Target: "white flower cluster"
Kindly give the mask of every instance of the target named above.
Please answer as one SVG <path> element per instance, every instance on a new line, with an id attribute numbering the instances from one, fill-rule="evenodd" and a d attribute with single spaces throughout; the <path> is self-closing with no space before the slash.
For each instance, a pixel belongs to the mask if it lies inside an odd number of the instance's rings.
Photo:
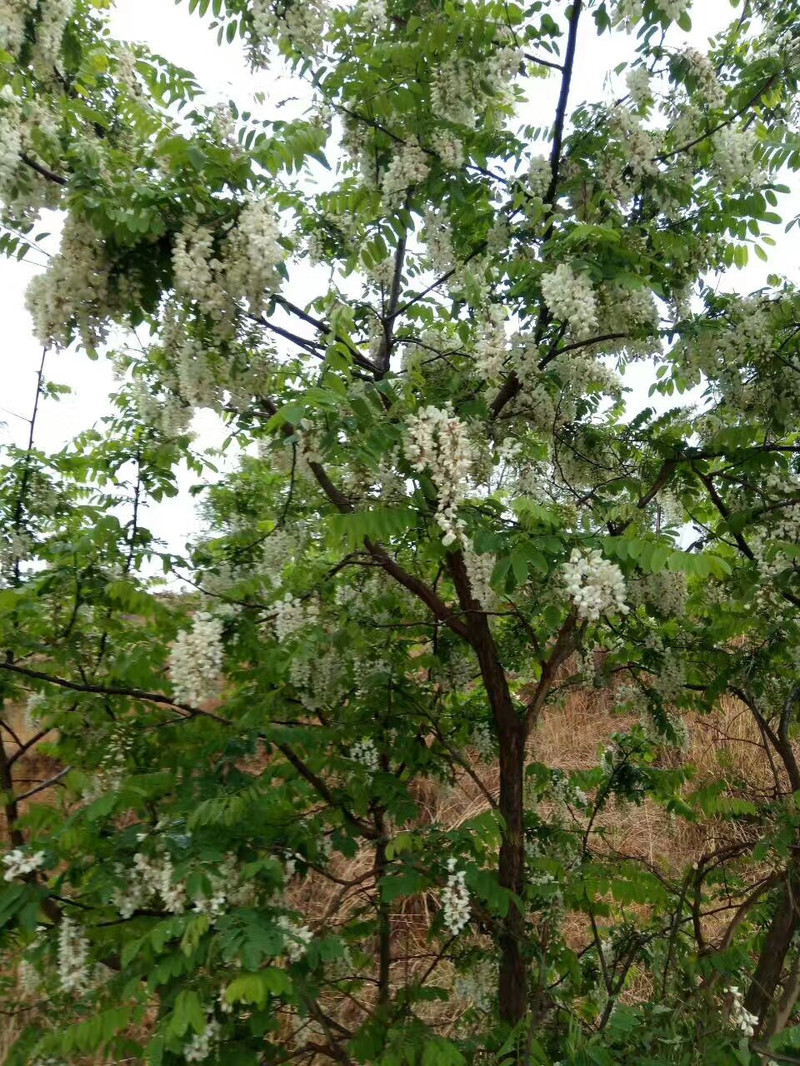
<path id="1" fill-rule="evenodd" d="M 278 641 L 282 643 L 307 627 L 315 625 L 319 619 L 319 606 L 315 599 L 304 601 L 295 598 L 291 593 L 287 593 L 284 597 L 273 604 L 274 614 L 274 627 Z"/>
<path id="2" fill-rule="evenodd" d="M 465 872 L 456 870 L 456 858 L 449 858 L 447 866 L 449 872 L 446 884 L 441 893 L 444 927 L 454 936 L 458 935 L 467 924 L 470 918 L 470 911 L 469 894 L 465 884 Z"/>
<path id="3" fill-rule="evenodd" d="M 36 27 L 36 37 L 33 54 L 33 64 L 40 73 L 49 73 L 56 63 L 60 51 L 65 28 L 74 11 L 76 0 L 45 0 L 40 6 L 40 17 Z"/>
<path id="4" fill-rule="evenodd" d="M 28 999 L 32 997 L 37 991 L 41 984 L 41 977 L 35 966 L 26 958 L 21 959 L 17 969 L 17 979 L 20 992 L 23 998 Z"/>
<path id="5" fill-rule="evenodd" d="M 476 361 L 476 368 L 480 376 L 489 382 L 496 382 L 502 375 L 506 359 L 509 353 L 509 346 L 504 324 L 503 314 L 500 308 L 493 306 L 489 312 L 488 318 L 479 329 L 479 334 L 475 349 Z"/>
<path id="6" fill-rule="evenodd" d="M 187 222 L 175 238 L 172 259 L 175 292 L 185 300 L 198 305 L 202 312 L 215 320 L 216 328 L 221 335 L 230 335 L 235 321 L 237 304 L 246 300 L 252 313 L 259 314 L 264 310 L 266 293 L 281 286 L 277 267 L 285 257 L 278 239 L 280 233 L 277 215 L 271 203 L 264 199 L 251 199 L 243 206 L 235 224 L 220 245 L 219 254 L 215 254 L 213 230 L 194 219 Z"/>
<path id="7" fill-rule="evenodd" d="M 89 943 L 75 923 L 69 918 L 63 917 L 59 926 L 57 961 L 60 987 L 65 991 L 80 991 L 86 987 L 89 975 L 88 964 Z"/>
<path id="8" fill-rule="evenodd" d="M 427 178 L 430 168 L 427 155 L 416 140 L 409 140 L 406 144 L 398 146 L 382 178 L 381 187 L 385 204 L 388 209 L 399 208 L 402 204 L 407 190 L 412 186 L 420 184 Z"/>
<path id="9" fill-rule="evenodd" d="M 281 279 L 276 267 L 286 258 L 279 241 L 280 232 L 277 214 L 270 202 L 263 200 L 250 200 L 242 209 L 236 224 L 226 240 L 224 254 L 226 267 L 225 276 L 227 290 L 234 298 L 247 298 L 252 314 L 261 314 L 265 309 L 265 296 L 268 291 L 279 288 Z"/>
<path id="10" fill-rule="evenodd" d="M 284 935 L 284 948 L 290 962 L 296 962 L 302 959 L 305 955 L 309 944 L 313 938 L 313 933 L 307 926 L 298 924 L 287 916 L 283 915 L 278 918 L 278 924 Z"/>
<path id="11" fill-rule="evenodd" d="M 448 406 L 442 409 L 431 406 L 422 409 L 410 419 L 404 449 L 412 468 L 418 472 L 428 469 L 439 495 L 437 521 L 444 533 L 443 542 L 447 547 L 460 539 L 462 534 L 462 524 L 458 518 L 457 509 L 466 492 L 467 480 L 475 460 L 474 451 L 465 426 Z"/>
<path id="12" fill-rule="evenodd" d="M 199 305 L 203 312 L 221 320 L 229 309 L 229 302 L 222 283 L 224 266 L 223 261 L 213 255 L 214 236 L 210 227 L 201 225 L 195 220 L 188 221 L 175 237 L 172 259 L 175 292 L 181 296 Z"/>
<path id="13" fill-rule="evenodd" d="M 349 754 L 350 759 L 361 764 L 371 773 L 377 772 L 380 768 L 379 755 L 375 744 L 373 740 L 369 738 L 365 738 L 355 743 L 350 749 Z"/>
<path id="14" fill-rule="evenodd" d="M 494 554 L 490 553 L 477 554 L 469 543 L 465 543 L 463 549 L 464 562 L 473 598 L 484 610 L 489 610 L 493 606 L 495 597 L 490 583 L 496 560 Z"/>
<path id="15" fill-rule="evenodd" d="M 124 871 L 119 867 L 117 872 L 125 878 L 126 886 L 125 890 L 117 890 L 114 897 L 115 906 L 123 918 L 130 918 L 136 910 L 141 908 L 154 899 L 160 898 L 166 910 L 174 914 L 182 914 L 185 908 L 185 887 L 182 882 L 174 883 L 174 869 L 171 859 L 167 856 L 152 858 L 142 853 L 137 853 L 134 857 L 134 865 L 130 871 Z"/>
<path id="16" fill-rule="evenodd" d="M 480 1011 L 488 1013 L 492 1008 L 496 992 L 497 982 L 497 965 L 490 959 L 483 959 L 475 965 L 469 973 L 458 975 L 454 983 L 454 991 L 457 997 L 470 1006 Z"/>
<path id="17" fill-rule="evenodd" d="M 676 20 L 691 7 L 692 0 L 657 0 L 657 5 L 664 15 L 672 21 Z"/>
<path id="18" fill-rule="evenodd" d="M 0 194 L 6 194 L 13 184 L 19 166 L 22 147 L 22 121 L 18 102 L 7 85 L 0 93 Z"/>
<path id="19" fill-rule="evenodd" d="M 169 670 L 176 701 L 197 707 L 214 694 L 218 684 L 223 663 L 222 620 L 203 610 L 194 616 L 191 630 L 181 631 L 170 651 Z"/>
<path id="20" fill-rule="evenodd" d="M 591 283 L 585 275 L 574 273 L 569 265 L 562 263 L 554 271 L 543 276 L 541 282 L 542 294 L 546 305 L 555 318 L 566 321 L 579 339 L 589 336 L 597 327 L 596 301 Z"/>
<path id="21" fill-rule="evenodd" d="M 596 622 L 602 614 L 610 612 L 627 614 L 629 609 L 625 602 L 625 584 L 622 572 L 617 565 L 605 559 L 599 549 L 594 549 L 585 554 L 577 548 L 572 551 L 569 561 L 563 567 L 566 590 L 577 609 L 579 619 Z"/>
<path id="22" fill-rule="evenodd" d="M 655 176 L 659 173 L 656 158 L 658 150 L 660 133 L 646 128 L 636 114 L 631 110 L 621 106 L 611 108 L 609 115 L 609 124 L 615 133 L 617 142 L 634 177 L 638 180 Z M 607 179 L 611 187 L 621 194 L 623 188 L 615 189 L 625 180 L 623 176 L 614 173 L 612 168 Z"/>
<path id="23" fill-rule="evenodd" d="M 324 35 L 327 16 L 327 4 L 322 0 L 252 0 L 250 7 L 254 35 L 257 43 L 253 55 L 253 60 L 261 65 L 267 65 L 269 44 L 276 39 L 281 44 L 285 44 L 294 50 L 308 56 L 315 54 L 320 45 Z"/>
<path id="24" fill-rule="evenodd" d="M 26 854 L 21 848 L 16 848 L 3 856 L 2 862 L 5 867 L 4 880 L 8 882 L 20 878 L 37 869 L 41 868 L 45 860 L 45 853 L 41 851 L 31 854 Z"/>
<path id="25" fill-rule="evenodd" d="M 495 751 L 495 740 L 489 725 L 487 721 L 482 721 L 475 724 L 470 741 L 471 745 L 482 761 L 488 762 L 493 758 Z"/>
<path id="26" fill-rule="evenodd" d="M 714 166 L 727 188 L 740 184 L 751 186 L 759 184 L 763 179 L 763 174 L 753 158 L 757 142 L 755 135 L 752 131 L 733 130 L 728 128 L 715 133 L 712 138 L 714 149 Z"/>
<path id="27" fill-rule="evenodd" d="M 386 26 L 387 22 L 386 4 L 385 0 L 359 0 L 353 12 L 360 24 L 377 31 L 381 30 Z"/>
<path id="28" fill-rule="evenodd" d="M 464 149 L 462 141 L 448 132 L 440 131 L 433 134 L 431 142 L 434 150 L 444 165 L 456 169 L 461 167 L 464 162 Z"/>
<path id="29" fill-rule="evenodd" d="M 207 1018 L 205 1030 L 199 1034 L 195 1034 L 183 1050 L 183 1056 L 187 1062 L 203 1062 L 211 1055 L 213 1048 L 220 1036 L 220 1024 L 212 1018 Z"/>
<path id="30" fill-rule="evenodd" d="M 103 340 L 106 334 L 105 320 L 117 310 L 117 302 L 111 298 L 110 275 L 101 237 L 87 221 L 68 216 L 63 229 L 60 252 L 51 259 L 46 271 L 32 280 L 26 293 L 26 304 L 32 316 L 37 339 L 44 345 L 66 345 L 69 341 L 70 325 L 75 320 L 84 345 L 95 346 Z"/>
<path id="31" fill-rule="evenodd" d="M 686 574 L 682 572 L 665 571 L 639 576 L 629 584 L 629 598 L 632 605 L 648 604 L 664 616 L 682 617 L 686 613 L 688 598 L 688 584 Z"/>
<path id="32" fill-rule="evenodd" d="M 736 986 L 729 986 L 726 991 L 732 997 L 731 1012 L 731 1021 L 745 1036 L 750 1037 L 754 1035 L 759 1020 L 757 1015 L 752 1014 L 745 1009 L 741 990 Z"/>
<path id="33" fill-rule="evenodd" d="M 698 84 L 698 94 L 706 105 L 712 107 L 721 107 L 725 101 L 725 92 L 718 79 L 716 71 L 712 63 L 706 55 L 692 48 L 688 48 L 683 52 L 683 56 L 687 61 Z"/>
<path id="34" fill-rule="evenodd" d="M 531 158 L 528 174 L 528 180 L 532 194 L 542 200 L 546 194 L 552 179 L 552 166 L 550 161 L 545 155 L 538 155 Z"/>
<path id="35" fill-rule="evenodd" d="M 612 8 L 612 20 L 614 23 L 625 22 L 633 23 L 637 21 L 642 17 L 643 11 L 642 0 L 616 0 Z"/>
<path id="36" fill-rule="evenodd" d="M 632 101 L 637 108 L 643 108 L 651 98 L 650 79 L 650 74 L 646 67 L 642 66 L 630 68 L 626 75 L 626 85 Z"/>
<path id="37" fill-rule="evenodd" d="M 433 270 L 438 274 L 446 273 L 454 266 L 455 256 L 452 243 L 452 235 L 450 221 L 446 213 L 440 210 L 428 209 L 425 214 L 423 236 L 427 247 L 428 257 Z"/>
<path id="38" fill-rule="evenodd" d="M 645 703 L 640 710 L 640 721 L 645 737 L 652 743 L 664 746 L 673 747 L 680 751 L 688 751 L 691 739 L 689 729 L 684 718 L 678 715 L 665 713 L 666 727 L 657 718 L 649 704 Z"/>
<path id="39" fill-rule="evenodd" d="M 141 378 L 137 378 L 131 389 L 134 405 L 139 417 L 145 424 L 158 430 L 169 440 L 187 433 L 191 424 L 193 413 L 190 404 L 177 395 L 157 396 Z M 182 389 L 181 396 L 185 395 Z"/>
<path id="40" fill-rule="evenodd" d="M 219 865 L 215 871 L 209 871 L 207 874 L 211 889 L 211 896 L 200 895 L 193 898 L 193 909 L 196 913 L 208 915 L 212 920 L 225 913 L 229 906 L 244 906 L 251 905 L 255 897 L 254 883 L 243 880 L 240 868 L 234 855 L 228 855 Z"/>
<path id="41" fill-rule="evenodd" d="M 490 106 L 494 99 L 503 104 L 507 98 L 509 85 L 519 71 L 522 58 L 521 51 L 515 47 L 504 45 L 493 49 L 490 55 L 479 63 L 460 56 L 454 56 L 437 65 L 432 82 L 432 112 L 437 118 L 474 129 L 477 122 L 491 120 Z"/>
<path id="42" fill-rule="evenodd" d="M 109 736 L 104 737 L 104 750 L 95 776 L 85 796 L 87 801 L 91 802 L 101 796 L 118 790 L 121 786 L 125 776 L 127 760 L 133 746 L 132 738 L 126 727 L 118 723 Z"/>
<path id="43" fill-rule="evenodd" d="M 23 42 L 27 20 L 36 9 L 38 0 L 0 0 L 0 49 L 9 52 L 12 56 L 16 56 Z"/>

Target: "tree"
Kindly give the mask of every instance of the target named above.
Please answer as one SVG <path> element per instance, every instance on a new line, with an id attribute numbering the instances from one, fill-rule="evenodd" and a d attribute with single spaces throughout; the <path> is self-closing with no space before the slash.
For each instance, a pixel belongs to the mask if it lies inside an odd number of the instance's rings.
<path id="1" fill-rule="evenodd" d="M 28 740 L 0 715 L 0 781 L 8 831 L 0 946 L 21 972 L 7 980 L 8 1014 L 21 1022 L 9 1063 L 80 1061 L 102 1048 L 117 1061 L 319 1062 L 761 1063 L 795 1045 L 797 889 L 798 517 L 798 294 L 781 278 L 746 298 L 716 291 L 718 273 L 768 253 L 783 170 L 797 168 L 798 4 L 744 3 L 705 55 L 674 41 L 691 24 L 685 0 L 482 2 L 190 0 L 189 8 L 218 27 L 221 49 L 242 42 L 254 66 L 286 62 L 314 98 L 303 118 L 263 119 L 263 99 L 250 111 L 208 106 L 192 74 L 107 34 L 105 0 L 5 0 L 1 30 L 0 167 L 5 252 L 24 254 L 43 206 L 64 210 L 61 250 L 30 287 L 29 304 L 44 350 L 73 343 L 115 360 L 121 377 L 115 416 L 55 456 L 36 450 L 36 410 L 27 449 L 8 451 L 3 477 L 2 701 L 27 701 L 36 726 Z M 195 407 L 217 410 L 244 454 L 238 471 L 205 487 L 205 531 L 185 561 L 163 551 L 143 522 L 147 502 L 175 493 L 180 462 L 209 477 L 188 431 Z M 774 772 L 768 789 L 730 774 L 692 786 L 690 765 L 663 752 L 682 743 L 688 715 L 708 712 L 727 694 L 749 709 Z M 590 683 L 640 720 L 617 734 L 591 769 L 569 774 L 538 758 L 537 727 L 567 691 Z M 716 839 L 686 871 L 616 853 L 606 842 L 609 805 L 647 799 L 690 823 L 713 816 Z M 577 62 L 598 62 L 611 32 L 630 39 L 624 96 L 577 106 L 569 91 Z M 459 781 L 474 789 L 480 814 L 452 823 L 425 812 L 425 789 Z M 619 372 L 636 360 L 651 369 L 652 392 L 676 399 L 662 414 L 628 396 Z M 525 91 L 545 75 L 560 85 L 554 116 L 520 120 Z M 27 789 L 18 771 L 34 747 L 51 759 L 52 776 Z M 197 591 L 165 598 L 150 577 L 154 559 Z M 108 352 L 112 322 L 147 335 Z"/>

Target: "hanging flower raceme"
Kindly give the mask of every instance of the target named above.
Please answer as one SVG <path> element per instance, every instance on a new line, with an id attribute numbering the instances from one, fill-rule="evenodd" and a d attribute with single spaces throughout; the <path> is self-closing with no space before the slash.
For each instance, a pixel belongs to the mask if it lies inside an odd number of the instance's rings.
<path id="1" fill-rule="evenodd" d="M 443 912 L 443 919 L 446 929 L 454 936 L 458 935 L 467 924 L 470 917 L 470 911 L 469 894 L 465 884 L 465 871 L 456 869 L 456 859 L 450 858 L 447 865 L 449 873 L 446 885 L 442 891 L 441 897 Z"/>
<path id="2" fill-rule="evenodd" d="M 626 589 L 623 575 L 619 567 L 605 559 L 598 548 L 586 553 L 576 548 L 572 552 L 568 563 L 564 565 L 563 572 L 567 593 L 577 609 L 578 618 L 588 621 L 597 621 L 602 614 L 611 613 L 627 614 L 629 609 L 625 602 Z"/>
<path id="3" fill-rule="evenodd" d="M 555 318 L 567 322 L 578 338 L 585 338 L 597 329 L 596 301 L 591 283 L 585 275 L 576 274 L 568 264 L 560 263 L 554 272 L 543 275 L 541 282 L 542 294 L 546 305 Z"/>
<path id="4" fill-rule="evenodd" d="M 465 497 L 468 478 L 475 460 L 474 449 L 467 435 L 466 427 L 448 406 L 442 409 L 429 405 L 410 418 L 404 451 L 414 470 L 421 472 L 428 470 L 438 493 L 437 521 L 444 533 L 443 542 L 446 547 L 462 539 L 462 523 L 457 514 L 458 505 Z"/>
<path id="5" fill-rule="evenodd" d="M 65 991 L 79 991 L 86 987 L 88 979 L 88 960 L 89 944 L 77 925 L 69 918 L 63 917 L 59 926 L 58 951 L 58 972 L 61 988 Z"/>
<path id="6" fill-rule="evenodd" d="M 235 223 L 225 238 L 216 248 L 212 227 L 191 218 L 176 236 L 173 251 L 173 269 L 175 292 L 185 300 L 195 304 L 222 327 L 232 325 L 238 303 L 243 301 L 248 304 L 250 312 L 257 315 L 264 311 L 267 295 L 278 288 L 281 280 L 278 267 L 285 257 L 279 238 L 280 233 L 278 219 L 272 204 L 264 199 L 251 199 L 245 203 Z"/>
<path id="7" fill-rule="evenodd" d="M 170 652 L 169 669 L 176 701 L 194 706 L 198 706 L 213 696 L 218 686 L 223 662 L 222 621 L 207 612 L 198 612 L 193 621 L 192 628 L 181 632 Z"/>

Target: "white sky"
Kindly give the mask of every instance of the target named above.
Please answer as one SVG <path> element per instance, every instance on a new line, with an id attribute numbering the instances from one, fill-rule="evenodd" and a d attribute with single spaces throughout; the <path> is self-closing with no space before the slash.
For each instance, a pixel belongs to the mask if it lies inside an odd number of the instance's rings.
<path id="1" fill-rule="evenodd" d="M 112 17 L 112 32 L 117 38 L 144 41 L 152 50 L 193 71 L 213 102 L 232 98 L 241 105 L 259 89 L 267 93 L 267 106 L 253 112 L 270 118 L 287 117 L 275 107 L 279 101 L 306 94 L 288 74 L 277 70 L 254 75 L 247 67 L 237 45 L 217 47 L 215 31 L 208 31 L 206 21 L 188 14 L 185 4 L 177 7 L 168 0 L 117 0 Z M 24 291 L 41 258 L 32 253 L 30 259 L 19 262 L 0 259 L 0 287 L 3 315 L 0 405 L 0 441 L 25 442 L 28 428 L 20 416 L 27 417 L 32 406 L 36 371 L 41 357 L 24 304 Z M 79 431 L 91 425 L 108 410 L 108 394 L 114 385 L 110 367 L 102 360 L 90 362 L 82 352 L 68 351 L 48 354 L 48 378 L 70 385 L 74 392 L 57 403 L 45 402 L 37 430 L 37 444 L 47 450 L 59 447 Z M 631 56 L 632 39 L 620 34 L 589 43 L 595 29 L 587 18 L 583 25 L 570 101 L 571 108 L 583 100 L 605 96 L 604 78 L 617 63 Z M 752 256 L 747 269 L 732 272 L 723 279 L 721 287 L 746 293 L 764 284 L 768 272 L 784 274 L 797 283 L 800 279 L 792 238 L 780 225 L 769 230 L 776 241 L 768 266 Z M 145 522 L 174 550 L 180 550 L 197 525 L 188 488 L 194 478 L 184 478 L 184 491 L 179 498 L 152 508 Z M 708 37 L 722 29 L 736 15 L 728 0 L 696 0 L 692 14 L 694 26 L 686 41 L 702 48 Z M 551 122 L 558 91 L 557 73 L 546 80 L 531 79 L 531 96 L 525 119 L 540 126 Z M 201 443 L 209 447 L 221 441 L 219 422 L 206 412 L 194 423 Z M 644 398 L 651 376 L 647 367 L 637 367 L 627 374 L 625 383 L 636 386 Z M 800 212 L 800 195 L 796 192 L 781 203 L 778 209 L 787 220 Z M 670 38 L 678 46 L 686 36 L 673 27 Z M 296 302 L 303 302 L 301 277 L 299 294 L 295 286 Z M 616 96 L 625 93 L 618 80 Z"/>

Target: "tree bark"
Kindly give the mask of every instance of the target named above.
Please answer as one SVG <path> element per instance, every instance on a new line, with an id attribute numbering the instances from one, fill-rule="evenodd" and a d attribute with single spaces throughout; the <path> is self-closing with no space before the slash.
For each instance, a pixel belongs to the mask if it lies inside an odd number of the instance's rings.
<path id="1" fill-rule="evenodd" d="M 782 891 L 757 962 L 756 968 L 744 1001 L 745 1009 L 759 1018 L 759 1025 L 762 1026 L 771 1006 L 781 975 L 787 953 L 798 924 L 800 900 L 800 871 L 797 862 L 793 862 Z"/>
<path id="2" fill-rule="evenodd" d="M 523 814 L 523 783 L 525 742 L 523 726 L 521 722 L 514 731 L 508 731 L 500 738 L 500 810 L 505 822 L 499 856 L 498 878 L 501 886 L 522 897 L 525 880 Z M 527 973 L 523 948 L 524 938 L 524 916 L 513 901 L 499 935 L 501 958 L 499 977 L 499 1002 L 500 1014 L 504 1021 L 515 1025 L 524 1018 L 527 1011 Z"/>

